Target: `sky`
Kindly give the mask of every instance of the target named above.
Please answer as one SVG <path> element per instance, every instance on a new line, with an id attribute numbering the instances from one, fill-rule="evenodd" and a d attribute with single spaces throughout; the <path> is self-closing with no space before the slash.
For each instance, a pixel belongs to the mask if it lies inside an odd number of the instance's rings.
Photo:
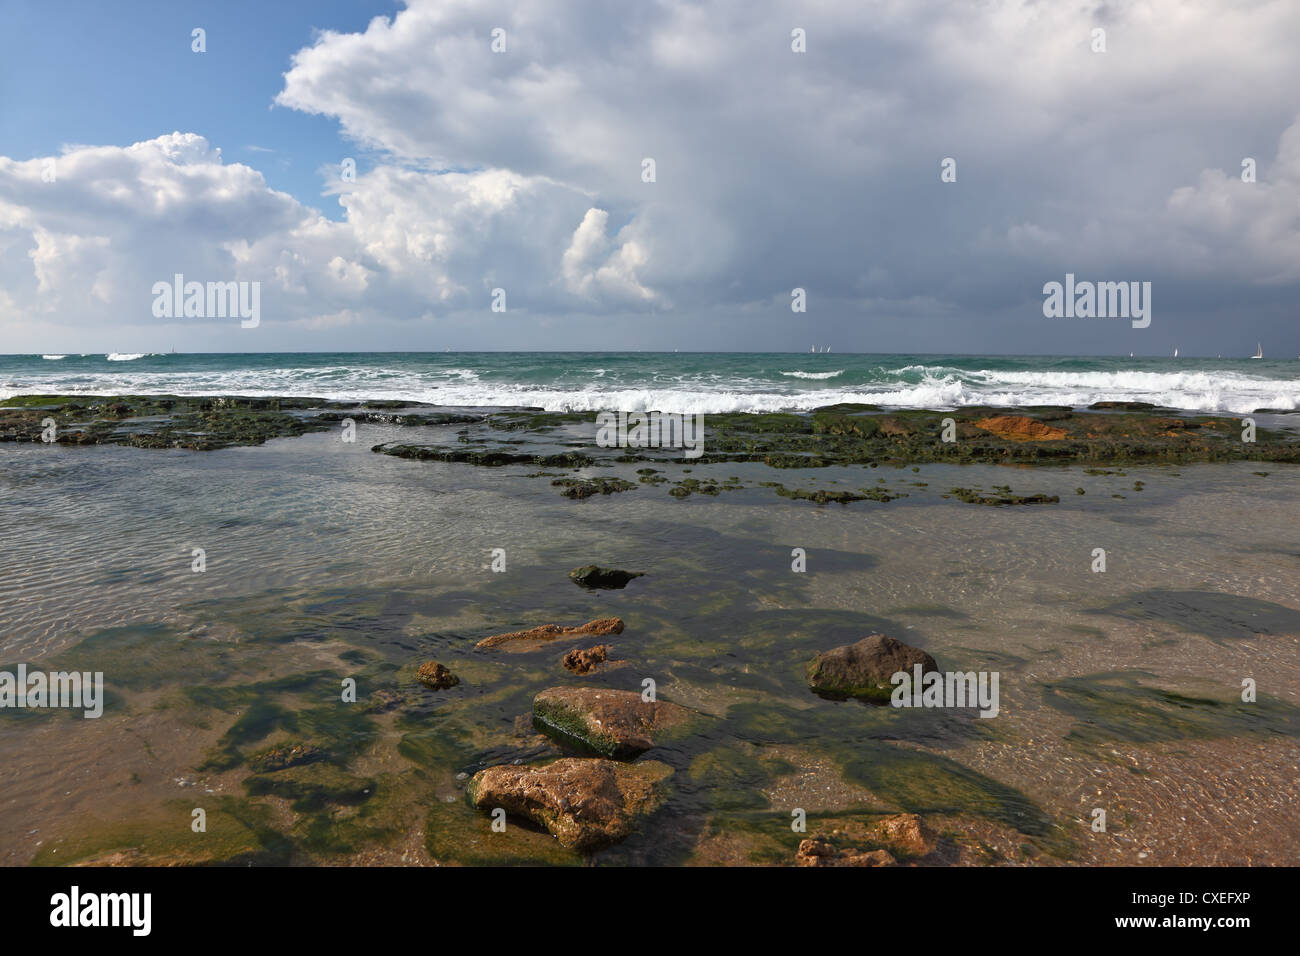
<path id="1" fill-rule="evenodd" d="M 570 349 L 756 350 L 1008 354 L 1250 355 L 1259 341 L 1267 356 L 1300 355 L 1300 4 L 1290 0 L 1036 0 L 852 0 L 609 3 L 596 0 L 312 0 L 193 2 L 0 1 L 0 352 Z M 1045 283 L 1076 281 L 1151 283 L 1151 322 L 1044 316 Z M 158 316 L 155 286 L 182 274 L 186 283 L 258 283 L 258 324 L 216 315 Z M 797 288 L 807 310 L 791 310 Z"/>

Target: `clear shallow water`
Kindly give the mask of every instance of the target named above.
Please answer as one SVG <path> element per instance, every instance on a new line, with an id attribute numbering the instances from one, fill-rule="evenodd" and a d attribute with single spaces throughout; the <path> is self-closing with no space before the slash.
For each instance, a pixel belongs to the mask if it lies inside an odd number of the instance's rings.
<path id="1" fill-rule="evenodd" d="M 25 392 L 109 394 L 134 393 L 302 395 L 344 400 L 387 398 L 455 406 L 533 405 L 550 410 L 586 411 L 608 409 L 702 412 L 804 410 L 838 402 L 862 402 L 901 407 L 937 408 L 979 404 L 1010 406 L 1045 404 L 1081 406 L 1104 400 L 1144 401 L 1181 409 L 1246 413 L 1263 408 L 1300 409 L 1300 360 L 1033 357 L 742 353 L 488 353 L 334 353 L 199 355 L 133 353 L 51 356 L 0 356 L 0 399 Z"/>
<path id="2" fill-rule="evenodd" d="M 617 614 L 629 625 L 612 643 L 622 666 L 581 681 L 635 690 L 650 675 L 663 696 L 711 715 L 704 733 L 651 754 L 675 767 L 673 802 L 637 837 L 601 858 L 613 862 L 688 862 L 712 839 L 788 854 L 790 807 L 956 810 L 1006 836 L 1089 862 L 1295 863 L 1300 857 L 1300 813 L 1294 788 L 1300 680 L 1299 475 L 1285 467 L 1260 478 L 1249 464 L 1127 470 L 1127 475 L 1085 476 L 1081 470 L 942 466 L 824 469 L 807 476 L 736 463 L 694 468 L 692 475 L 858 487 L 878 482 L 911 497 L 830 507 L 781 499 L 765 487 L 676 501 L 661 486 L 574 502 L 523 470 L 406 461 L 368 452 L 382 440 L 419 440 L 410 430 L 361 425 L 353 446 L 324 433 L 204 454 L 108 447 L 4 446 L 0 488 L 8 530 L 0 557 L 0 659 L 103 669 L 114 698 L 100 721 L 0 715 L 1 852 L 9 863 L 74 855 L 92 832 L 142 826 L 122 841 L 164 853 L 197 799 L 223 828 L 251 813 L 242 767 L 203 767 L 241 719 L 272 701 L 288 715 L 270 735 L 325 736 L 346 753 L 347 774 L 375 785 L 362 807 L 274 817 L 306 859 L 378 851 L 377 861 L 559 860 L 549 839 L 521 831 L 499 845 L 464 802 L 462 774 L 491 763 L 556 755 L 520 721 L 539 689 L 572 681 L 556 660 L 574 641 L 523 654 L 474 650 L 486 634 Z M 944 668 L 1001 671 L 1002 713 L 994 720 L 821 701 L 806 690 L 801 669 L 815 651 L 852 641 L 877 629 L 929 650 Z M 337 716 L 338 679 L 358 674 L 363 694 L 391 686 L 413 694 L 406 708 L 365 719 Z M 1061 494 L 1060 505 L 993 509 L 941 499 L 948 488 L 1006 485 L 1021 493 Z M 623 592 L 583 592 L 567 581 L 567 570 L 590 561 L 648 572 Z M 462 686 L 439 696 L 413 686 L 413 665 L 433 657 L 462 676 Z M 1260 680 L 1260 710 L 1232 705 L 1244 675 Z M 1085 826 L 1089 809 L 1111 807 L 1112 831 L 1096 838 Z M 791 548 L 808 549 L 808 573 L 790 571 Z M 490 550 L 507 549 L 507 573 L 489 571 Z M 207 550 L 208 571 L 190 572 L 191 547 Z M 1095 547 L 1108 550 L 1108 573 L 1089 571 Z M 596 472 L 634 477 L 635 465 Z"/>

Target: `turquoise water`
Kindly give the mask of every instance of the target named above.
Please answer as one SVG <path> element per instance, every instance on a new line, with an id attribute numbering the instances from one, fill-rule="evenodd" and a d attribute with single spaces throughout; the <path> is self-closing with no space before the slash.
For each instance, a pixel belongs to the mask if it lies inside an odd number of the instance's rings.
<path id="1" fill-rule="evenodd" d="M 1186 410 L 1247 413 L 1263 408 L 1300 409 L 1300 360 L 1044 357 L 774 353 L 547 353 L 481 352 L 477 353 L 259 353 L 198 355 L 121 353 L 54 356 L 0 356 L 0 399 L 25 392 L 306 395 L 337 399 L 389 398 L 455 406 L 531 405 L 553 410 L 587 411 L 609 409 L 703 412 L 799 410 L 842 401 L 867 402 L 888 406 L 936 408 L 978 404 L 1011 406 L 1043 404 L 1086 405 L 1099 400 L 1145 401 Z"/>

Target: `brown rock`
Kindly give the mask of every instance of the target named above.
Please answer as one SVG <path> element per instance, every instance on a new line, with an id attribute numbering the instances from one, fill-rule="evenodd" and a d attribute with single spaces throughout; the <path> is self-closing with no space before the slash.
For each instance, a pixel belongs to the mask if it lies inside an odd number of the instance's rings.
<path id="1" fill-rule="evenodd" d="M 566 654 L 563 660 L 563 667 L 577 674 L 587 674 L 598 665 L 606 661 L 609 648 L 608 644 L 600 644 L 584 650 L 574 648 Z"/>
<path id="2" fill-rule="evenodd" d="M 885 817 L 877 824 L 881 840 L 905 855 L 918 856 L 927 856 L 939 847 L 936 836 L 917 815 L 905 813 Z"/>
<path id="3" fill-rule="evenodd" d="M 492 647 L 512 641 L 548 641 L 568 636 L 579 636 L 583 635 L 602 636 L 621 633 L 625 626 L 620 618 L 604 618 L 594 620 L 582 625 L 567 627 L 556 624 L 549 624 L 522 631 L 510 632 L 491 636 L 478 641 L 475 647 Z"/>
<path id="4" fill-rule="evenodd" d="M 846 867 L 891 866 L 896 864 L 895 858 L 885 850 L 875 850 L 865 851 L 852 848 L 840 849 L 824 838 L 816 837 L 802 840 L 794 859 L 798 866 L 827 866 Z"/>
<path id="5" fill-rule="evenodd" d="M 1058 440 L 1066 438 L 1068 434 L 1065 429 L 1053 427 L 1031 418 L 1021 416 L 1001 415 L 980 420 L 974 423 L 979 428 L 1011 441 L 1037 441 Z"/>
<path id="6" fill-rule="evenodd" d="M 586 687 L 552 687 L 536 695 L 533 706 L 534 725 L 543 732 L 566 743 L 588 749 L 603 756 L 624 759 L 654 747 L 657 740 L 680 731 L 692 718 L 692 712 L 679 705 L 664 701 L 646 702 L 639 692 Z"/>
<path id="7" fill-rule="evenodd" d="M 596 758 L 565 758 L 544 766 L 493 766 L 474 775 L 467 790 L 472 805 L 488 812 L 498 807 L 542 825 L 565 847 L 586 852 L 621 841 L 631 834 L 638 820 L 652 812 L 663 802 L 665 781 L 674 771 L 662 762 L 646 761 L 630 764 Z"/>
<path id="8" fill-rule="evenodd" d="M 922 665 L 923 673 L 938 670 L 936 662 L 929 654 L 884 635 L 871 635 L 856 643 L 835 648 L 821 653 L 809 664 L 807 673 L 810 688 L 819 694 L 833 698 L 855 697 L 883 703 L 888 702 L 894 689 L 891 679 L 896 672 L 905 671 L 911 674 L 915 665 Z"/>
<path id="9" fill-rule="evenodd" d="M 443 665 L 435 661 L 428 661 L 419 666 L 416 676 L 421 683 L 433 689 L 445 689 L 459 684 L 459 678 Z"/>

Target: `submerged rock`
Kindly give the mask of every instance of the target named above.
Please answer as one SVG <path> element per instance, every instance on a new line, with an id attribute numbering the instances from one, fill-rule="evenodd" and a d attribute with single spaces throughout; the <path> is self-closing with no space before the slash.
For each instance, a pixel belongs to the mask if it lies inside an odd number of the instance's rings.
<path id="1" fill-rule="evenodd" d="M 476 647 L 492 647 L 514 641 L 548 641 L 567 636 L 602 636 L 622 633 L 625 624 L 621 619 L 614 617 L 592 620 L 582 625 L 567 627 L 556 624 L 549 624 L 526 630 L 493 635 L 477 642 Z"/>
<path id="2" fill-rule="evenodd" d="M 924 673 L 938 670 L 935 660 L 925 652 L 883 635 L 875 633 L 854 644 L 842 646 L 820 653 L 808 664 L 807 673 L 810 689 L 822 696 L 839 699 L 853 697 L 887 704 L 894 688 L 891 679 L 896 672 L 905 671 L 911 674 L 915 665 L 921 664 Z"/>
<path id="3" fill-rule="evenodd" d="M 888 851 L 881 849 L 864 851 L 852 848 L 838 848 L 831 842 L 823 838 L 815 837 L 802 840 L 796 853 L 795 860 L 797 866 L 871 867 L 878 866 L 894 866 L 897 861 Z"/>
<path id="4" fill-rule="evenodd" d="M 952 488 L 950 494 L 965 503 L 994 506 L 1059 503 L 1059 496 L 1039 494 L 1031 495 L 1018 495 L 1010 492 L 1010 488 L 1006 488 L 993 495 L 982 495 L 970 488 Z"/>
<path id="5" fill-rule="evenodd" d="M 402 705 L 407 700 L 403 693 L 389 689 L 378 689 L 370 694 L 366 699 L 364 711 L 368 714 L 386 713 Z"/>
<path id="6" fill-rule="evenodd" d="M 449 688 L 459 683 L 459 678 L 441 663 L 434 661 L 429 661 L 420 665 L 416 675 L 418 680 L 426 686 L 436 690 Z"/>
<path id="7" fill-rule="evenodd" d="M 829 835 L 823 832 L 801 842 L 794 861 L 801 866 L 874 866 L 921 862 L 935 863 L 946 861 L 933 855 L 940 849 L 940 840 L 918 815 L 910 813 L 898 813 L 871 820 L 853 819 L 831 831 Z"/>
<path id="8" fill-rule="evenodd" d="M 588 565 L 572 570 L 569 575 L 574 582 L 580 586 L 591 589 L 622 589 L 633 579 L 644 575 L 644 573 L 608 568 L 603 568 L 596 565 Z"/>
<path id="9" fill-rule="evenodd" d="M 323 750 L 310 744 L 295 744 L 293 745 L 281 745 L 250 755 L 247 760 L 248 767 L 256 773 L 268 773 L 325 759 L 328 754 Z"/>
<path id="10" fill-rule="evenodd" d="M 597 666 L 607 660 L 609 645 L 605 644 L 600 644 L 584 650 L 575 648 L 569 651 L 565 656 L 562 663 L 566 669 L 578 674 L 587 674 Z"/>
<path id="11" fill-rule="evenodd" d="M 651 748 L 664 739 L 678 734 L 693 716 L 692 712 L 679 705 L 665 701 L 645 702 L 639 692 L 586 687 L 553 687 L 539 693 L 534 699 L 533 720 L 537 729 L 565 743 L 581 747 L 603 756 L 621 759 L 628 758 Z"/>
<path id="12" fill-rule="evenodd" d="M 607 495 L 631 490 L 637 487 L 634 483 L 618 478 L 601 477 L 588 479 L 576 478 L 567 478 L 552 480 L 551 485 L 565 489 L 560 493 L 566 497 L 576 499 L 585 499 L 598 494 Z"/>
<path id="13" fill-rule="evenodd" d="M 664 783 L 674 771 L 656 760 L 628 764 L 597 758 L 564 758 L 544 766 L 494 766 L 476 773 L 466 791 L 473 807 L 489 812 L 498 807 L 545 827 L 564 846 L 584 853 L 621 841 L 631 834 L 637 822 L 652 812 L 664 801 Z"/>

